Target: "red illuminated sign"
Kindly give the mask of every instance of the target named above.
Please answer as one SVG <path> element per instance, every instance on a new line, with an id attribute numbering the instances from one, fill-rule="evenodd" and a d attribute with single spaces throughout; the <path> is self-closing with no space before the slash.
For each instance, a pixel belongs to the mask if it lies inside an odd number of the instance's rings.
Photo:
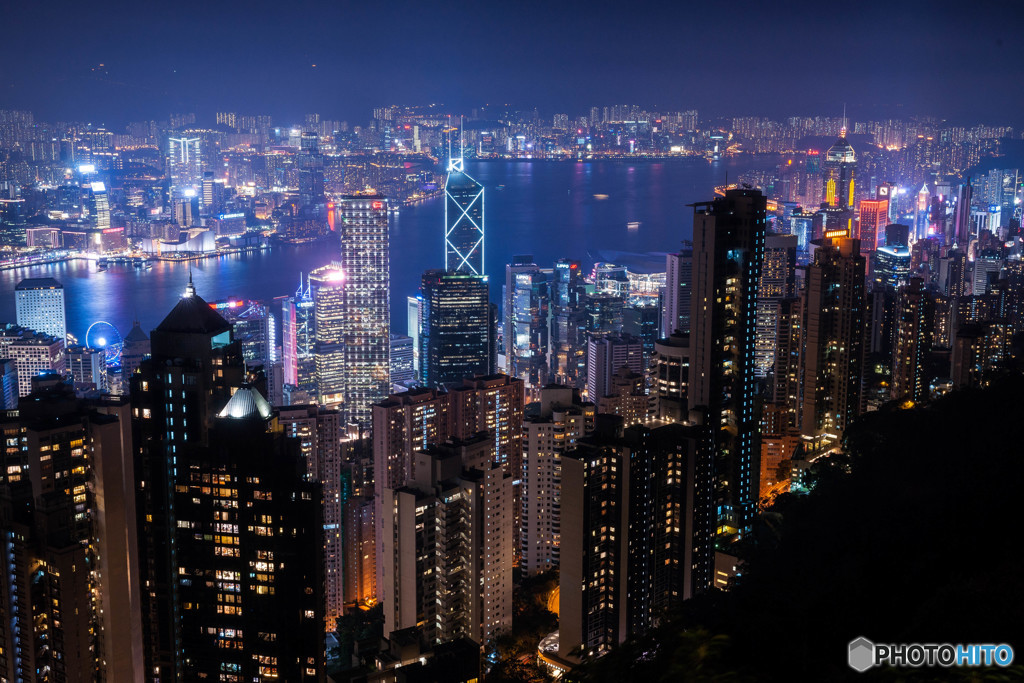
<path id="1" fill-rule="evenodd" d="M 374 201 L 372 204 L 372 208 L 375 209 L 379 209 L 383 208 L 383 202 L 378 201 Z"/>

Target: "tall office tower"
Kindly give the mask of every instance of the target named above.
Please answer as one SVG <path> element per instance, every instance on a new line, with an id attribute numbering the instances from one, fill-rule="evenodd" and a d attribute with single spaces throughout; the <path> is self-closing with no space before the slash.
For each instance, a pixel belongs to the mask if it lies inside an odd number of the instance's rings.
<path id="1" fill-rule="evenodd" d="M 75 391 L 80 394 L 97 391 L 102 392 L 109 392 L 110 387 L 107 376 L 107 369 L 106 354 L 104 350 L 72 345 L 65 350 L 65 357 L 66 371 L 71 377 Z"/>
<path id="2" fill-rule="evenodd" d="M 0 674 L 5 680 L 42 681 L 143 680 L 144 670 L 134 503 L 134 480 L 128 404 L 123 400 L 79 400 L 61 378 L 40 379 L 17 411 L 0 419 L 6 447 L 0 454 L 0 516 L 5 538 L 0 550 L 5 569 L 5 581 L 0 584 L 0 611 L 5 625 L 0 634 Z"/>
<path id="3" fill-rule="evenodd" d="M 341 203 L 343 230 L 341 238 L 341 253 L 345 279 L 342 327 L 344 347 L 344 402 L 347 422 L 368 426 L 371 419 L 371 406 L 389 396 L 389 374 L 390 294 L 388 217 L 387 198 L 375 195 L 344 196 Z"/>
<path id="4" fill-rule="evenodd" d="M 958 188 L 954 219 L 954 238 L 952 242 L 958 244 L 960 248 L 966 250 L 973 235 L 971 221 L 972 195 L 972 187 L 970 178 Z"/>
<path id="5" fill-rule="evenodd" d="M 201 190 L 199 197 L 203 213 L 206 215 L 216 213 L 220 210 L 222 202 L 221 194 L 222 196 L 221 188 L 215 181 L 213 172 L 209 171 L 205 171 L 203 175 Z"/>
<path id="6" fill-rule="evenodd" d="M 10 325 L 0 329 L 0 358 L 13 360 L 17 371 L 18 395 L 24 398 L 31 390 L 31 378 L 44 374 L 53 373 L 63 376 L 66 372 L 65 344 L 63 340 L 17 326 Z"/>
<path id="7" fill-rule="evenodd" d="M 515 346 L 515 341 L 513 332 L 514 326 L 514 298 L 516 290 L 516 277 L 522 273 L 532 274 L 540 272 L 539 268 L 531 255 L 516 255 L 512 263 L 506 265 L 505 280 L 503 288 L 503 299 L 502 314 L 503 318 L 504 342 L 502 351 L 505 358 L 505 369 L 508 373 L 512 366 L 513 350 Z"/>
<path id="8" fill-rule="evenodd" d="M 338 619 L 344 615 L 344 549 L 349 540 L 343 533 L 345 497 L 343 489 L 343 460 L 340 445 L 342 434 L 341 416 L 339 411 L 310 405 L 281 407 L 276 416 L 286 436 L 299 440 L 301 457 L 305 463 L 306 480 L 319 483 L 322 488 L 323 550 L 323 566 L 326 632 L 334 632 Z"/>
<path id="9" fill-rule="evenodd" d="M 143 360 L 150 355 L 150 340 L 136 320 L 128 334 L 124 337 L 122 346 L 121 363 L 122 377 L 126 379 L 136 372 Z"/>
<path id="10" fill-rule="evenodd" d="M 512 569 L 514 565 L 512 513 L 512 476 L 494 460 L 494 443 L 483 433 L 473 438 L 431 446 L 417 453 L 416 477 L 402 489 L 384 488 L 381 507 L 388 511 L 383 544 L 383 560 L 389 600 L 384 603 L 385 633 L 418 626 L 429 643 L 447 643 L 463 637 L 483 644 L 512 626 Z"/>
<path id="11" fill-rule="evenodd" d="M 888 216 L 889 208 L 889 199 L 865 199 L 860 202 L 859 209 L 858 236 L 865 251 L 873 251 L 879 246 L 884 233 L 884 227 L 889 224 Z"/>
<path id="12" fill-rule="evenodd" d="M 655 342 L 660 338 L 660 329 L 662 322 L 662 311 L 657 297 L 649 296 L 632 296 L 623 307 L 623 334 L 630 335 L 640 339 L 642 347 L 642 368 L 647 368 L 654 351 Z"/>
<path id="13" fill-rule="evenodd" d="M 420 345 L 420 331 L 422 324 L 422 301 L 421 296 L 407 296 L 407 335 L 413 339 L 413 344 L 414 360 L 413 358 L 415 376 L 419 378 L 421 370 Z"/>
<path id="14" fill-rule="evenodd" d="M 490 375 L 492 331 L 488 286 L 485 277 L 464 272 L 447 272 L 440 270 L 429 270 L 424 273 L 421 280 L 422 322 L 420 333 L 421 381 L 427 387 L 438 387 L 477 375 Z"/>
<path id="15" fill-rule="evenodd" d="M 934 331 L 934 303 L 926 290 L 922 278 L 911 278 L 909 284 L 899 288 L 896 300 L 891 396 L 895 399 L 909 399 L 918 403 L 928 398 L 929 380 L 926 373 L 926 359 L 931 350 Z"/>
<path id="16" fill-rule="evenodd" d="M 684 243 L 684 247 L 676 254 L 666 254 L 666 283 L 664 297 L 661 337 L 668 337 L 678 330 L 685 334 L 689 334 L 690 328 L 690 305 L 691 301 L 693 252 L 692 243 Z"/>
<path id="17" fill-rule="evenodd" d="M 600 294 L 609 294 L 624 300 L 628 297 L 630 292 L 629 277 L 625 266 L 609 263 L 596 263 L 592 272 L 596 292 Z"/>
<path id="18" fill-rule="evenodd" d="M 94 213 L 93 217 L 95 228 L 102 232 L 108 231 L 111 227 L 110 218 L 110 208 L 106 186 L 103 182 L 93 182 L 90 186 L 92 194 Z"/>
<path id="19" fill-rule="evenodd" d="M 929 190 L 927 184 L 923 184 L 917 195 L 914 207 L 914 226 L 913 231 L 915 240 L 924 239 L 928 236 L 929 232 L 931 205 L 931 195 Z"/>
<path id="20" fill-rule="evenodd" d="M 484 249 L 485 241 L 484 187 L 465 172 L 460 146 L 460 157 L 449 159 L 445 184 L 445 270 L 480 276 L 485 275 Z"/>
<path id="21" fill-rule="evenodd" d="M 582 298 L 586 294 L 580 261 L 560 259 L 554 263 L 553 278 L 550 287 L 550 322 L 549 345 L 550 370 L 553 381 L 580 389 L 585 381 L 585 339 L 583 333 L 585 323 L 582 310 Z"/>
<path id="22" fill-rule="evenodd" d="M 865 259 L 861 256 L 858 239 L 841 239 L 829 244 L 824 244 L 815 251 L 815 261 L 808 269 L 804 300 L 804 320 L 805 350 L 803 362 L 803 394 L 801 430 L 804 436 L 815 441 L 815 447 L 826 449 L 836 444 L 850 422 L 864 410 L 864 376 L 866 324 Z"/>
<path id="23" fill-rule="evenodd" d="M 314 349 L 317 402 L 323 405 L 337 406 L 343 402 L 345 396 L 346 350 L 345 346 L 346 306 L 346 274 L 337 263 L 314 269 L 308 276 L 310 294 L 313 302 L 315 341 Z"/>
<path id="24" fill-rule="evenodd" d="M 907 283 L 910 276 L 910 265 L 912 253 L 908 247 L 897 244 L 892 245 L 888 244 L 875 250 L 871 255 L 873 263 L 873 275 L 874 289 L 878 290 L 887 289 L 893 292 L 899 287 Z"/>
<path id="25" fill-rule="evenodd" d="M 269 306 L 262 301 L 231 299 L 224 301 L 218 301 L 211 304 L 233 327 L 234 338 L 242 344 L 243 354 L 247 367 L 263 366 L 269 375 L 269 365 L 276 360 L 276 324 Z"/>
<path id="26" fill-rule="evenodd" d="M 17 404 L 19 396 L 18 386 L 17 367 L 15 361 L 8 359 L 0 359 L 0 410 L 9 410 L 17 408 Z"/>
<path id="27" fill-rule="evenodd" d="M 643 357 L 643 345 L 640 339 L 631 335 L 614 335 L 605 337 L 589 336 L 587 343 L 587 377 L 586 390 L 588 399 L 593 402 L 608 394 L 611 384 L 611 379 L 621 367 L 627 367 L 631 372 L 640 373 L 644 372 Z"/>
<path id="28" fill-rule="evenodd" d="M 521 530 L 520 543 L 521 569 L 529 575 L 541 573 L 558 567 L 559 561 L 561 498 L 561 458 L 563 453 L 574 448 L 577 440 L 593 433 L 595 422 L 595 404 L 581 401 L 578 389 L 564 386 L 549 385 L 541 390 L 540 400 L 527 405 L 524 421 Z"/>
<path id="29" fill-rule="evenodd" d="M 954 244 L 947 253 L 945 258 L 940 259 L 939 264 L 938 286 L 940 291 L 947 296 L 958 298 L 968 293 L 968 265 L 966 249 L 957 248 Z M 973 292 L 973 283 L 971 283 L 971 292 Z"/>
<path id="30" fill-rule="evenodd" d="M 393 388 L 400 385 L 406 387 L 415 381 L 416 375 L 414 369 L 413 339 L 409 336 L 392 334 L 390 338 L 390 382 Z"/>
<path id="31" fill-rule="evenodd" d="M 548 341 L 549 295 L 547 275 L 536 268 L 530 272 L 516 272 L 512 286 L 511 314 L 506 323 L 506 337 L 511 337 L 511 356 L 507 358 L 508 374 L 523 380 L 533 396 L 548 382 L 547 356 L 549 347 Z"/>
<path id="32" fill-rule="evenodd" d="M 690 336 L 678 333 L 673 334 L 657 342 L 648 373 L 650 384 L 652 418 L 670 421 L 684 421 L 688 419 L 688 391 L 690 356 Z"/>
<path id="33" fill-rule="evenodd" d="M 694 226 L 694 279 L 691 310 L 690 360 L 688 388 L 689 409 L 703 412 L 706 425 L 724 425 L 714 431 L 717 506 L 721 511 L 718 526 L 724 535 L 750 531 L 757 502 L 760 446 L 757 441 L 758 429 L 754 408 L 756 390 L 754 360 L 757 287 L 760 281 L 765 241 L 766 199 L 757 189 L 726 190 L 726 197 L 695 205 Z"/>
<path id="34" fill-rule="evenodd" d="M 20 281 L 15 288 L 16 321 L 19 326 L 54 337 L 62 341 L 66 340 L 65 292 L 62 284 L 51 278 L 28 278 Z"/>
<path id="35" fill-rule="evenodd" d="M 147 681 L 212 679 L 238 681 L 275 676 L 285 680 L 323 680 L 324 612 L 320 486 L 306 480 L 298 443 L 288 438 L 257 389 L 242 383 L 245 370 L 240 343 L 233 339 L 231 325 L 197 295 L 191 281 L 177 305 L 151 334 L 152 355 L 132 378 L 132 424 L 137 456 L 139 548 Z"/>
<path id="36" fill-rule="evenodd" d="M 300 284 L 294 295 L 283 300 L 282 305 L 282 352 L 284 372 L 284 382 L 288 394 L 300 394 L 291 398 L 287 403 L 304 402 L 313 402 L 316 398 L 316 348 L 315 303 L 311 292 L 310 281 L 303 287 L 300 279 Z"/>
<path id="37" fill-rule="evenodd" d="M 311 207 L 324 202 L 324 162 L 319 150 L 319 141 L 316 133 L 303 131 L 300 137 L 300 148 L 296 158 L 299 174 L 299 198 L 301 207 Z"/>
<path id="38" fill-rule="evenodd" d="M 588 294 L 583 297 L 584 332 L 596 335 L 616 334 L 622 331 L 624 299 L 615 294 Z"/>
<path id="39" fill-rule="evenodd" d="M 758 378 L 765 378 L 770 375 L 774 366 L 780 332 L 779 327 L 781 311 L 781 300 L 795 295 L 796 281 L 795 273 L 798 238 L 793 235 L 772 234 L 765 238 L 765 252 L 758 293 L 756 316 L 755 355 L 755 372 Z"/>
<path id="40" fill-rule="evenodd" d="M 170 195 L 172 199 L 183 196 L 187 190 L 195 191 L 200 187 L 203 176 L 203 163 L 200 137 L 168 137 L 168 151 L 167 174 L 170 181 Z"/>
<path id="41" fill-rule="evenodd" d="M 626 429 L 623 439 L 605 436 L 580 439 L 575 450 L 562 455 L 561 530 L 559 624 L 559 658 L 571 662 L 579 660 L 573 651 L 580 647 L 587 656 L 602 653 L 631 636 L 642 635 L 657 626 L 662 615 L 675 609 L 682 601 L 711 586 L 713 572 L 715 516 L 713 506 L 713 443 L 707 428 L 654 422 Z"/>
<path id="42" fill-rule="evenodd" d="M 837 140 L 827 151 L 825 160 L 823 164 L 824 179 L 824 202 L 830 206 L 835 207 L 852 209 L 854 205 L 855 191 L 856 155 L 853 148 L 846 138 L 846 129 L 844 125 Z"/>

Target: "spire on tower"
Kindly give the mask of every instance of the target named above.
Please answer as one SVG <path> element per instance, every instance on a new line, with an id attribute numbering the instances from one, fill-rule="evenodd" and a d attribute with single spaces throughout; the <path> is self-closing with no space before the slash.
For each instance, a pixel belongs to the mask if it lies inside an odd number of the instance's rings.
<path id="1" fill-rule="evenodd" d="M 189 266 L 189 279 L 185 291 L 183 295 L 186 298 L 190 298 L 197 294 L 193 283 L 192 270 L 191 263 Z"/>
<path id="2" fill-rule="evenodd" d="M 847 126 L 846 107 L 846 103 L 844 103 L 843 108 L 843 122 L 840 133 L 840 137 L 845 138 L 847 134 Z"/>

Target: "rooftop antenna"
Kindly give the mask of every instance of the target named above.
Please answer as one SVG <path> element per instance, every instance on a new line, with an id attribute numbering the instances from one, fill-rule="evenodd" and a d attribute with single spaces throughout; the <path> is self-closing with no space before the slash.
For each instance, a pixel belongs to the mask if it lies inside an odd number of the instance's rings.
<path id="1" fill-rule="evenodd" d="M 464 142 L 463 121 L 463 117 L 464 116 L 460 115 L 460 143 L 459 147 L 460 157 L 459 156 L 461 162 L 463 158 Z"/>
<path id="2" fill-rule="evenodd" d="M 846 137 L 847 129 L 846 105 L 844 101 L 843 110 L 843 122 L 841 130 L 841 137 Z"/>
<path id="3" fill-rule="evenodd" d="M 196 291 L 193 282 L 192 269 L 191 262 L 189 265 L 189 280 L 184 293 L 184 298 L 190 298 L 195 295 Z"/>
<path id="4" fill-rule="evenodd" d="M 448 137 L 448 166 L 450 172 L 452 163 L 451 138 L 451 114 L 448 115 L 449 120 L 448 131 L 447 129 Z"/>

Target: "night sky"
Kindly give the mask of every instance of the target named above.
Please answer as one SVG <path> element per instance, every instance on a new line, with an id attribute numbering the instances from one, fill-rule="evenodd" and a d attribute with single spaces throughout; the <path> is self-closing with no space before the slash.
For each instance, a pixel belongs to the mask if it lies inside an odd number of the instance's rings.
<path id="1" fill-rule="evenodd" d="M 177 0 L 169 2 L 46 2 L 1 0 L 0 108 L 32 109 L 43 120 L 85 120 L 117 126 L 131 120 L 166 117 L 170 111 L 270 113 L 280 120 L 300 120 L 306 112 L 362 123 L 375 105 L 441 102 L 459 108 L 502 102 L 550 113 L 582 114 L 592 105 L 634 103 L 665 111 L 697 107 L 703 115 L 840 114 L 844 101 L 853 117 L 936 115 L 958 123 L 1024 124 L 1023 50 L 1024 8 L 1018 1 L 836 2 L 562 2 L 355 2 Z"/>

